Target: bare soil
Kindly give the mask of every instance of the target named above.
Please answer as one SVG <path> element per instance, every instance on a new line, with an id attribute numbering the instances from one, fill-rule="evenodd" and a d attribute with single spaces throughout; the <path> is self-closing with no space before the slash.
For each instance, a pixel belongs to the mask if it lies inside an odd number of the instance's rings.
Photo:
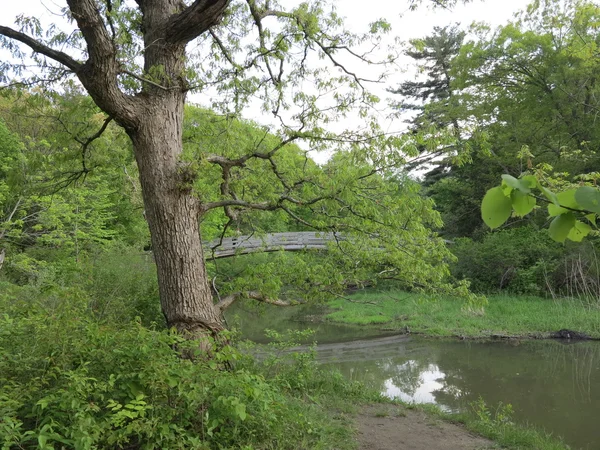
<path id="1" fill-rule="evenodd" d="M 380 404 L 361 407 L 356 417 L 358 448 L 363 450 L 475 450 L 494 449 L 498 448 L 493 442 L 471 433 L 462 426 L 442 421 L 421 411 L 408 409 L 398 405 Z"/>

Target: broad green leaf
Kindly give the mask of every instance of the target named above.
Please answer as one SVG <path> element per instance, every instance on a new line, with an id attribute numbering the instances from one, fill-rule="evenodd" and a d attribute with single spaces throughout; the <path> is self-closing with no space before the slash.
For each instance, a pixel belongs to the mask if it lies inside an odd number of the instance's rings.
<path id="1" fill-rule="evenodd" d="M 575 198 L 580 207 L 584 209 L 595 213 L 600 214 L 600 191 L 596 188 L 589 186 L 582 186 L 576 190 Z"/>
<path id="2" fill-rule="evenodd" d="M 576 221 L 575 226 L 571 230 L 568 235 L 568 237 L 571 241 L 580 242 L 589 234 L 592 229 L 588 224 L 578 221 Z"/>
<path id="3" fill-rule="evenodd" d="M 597 226 L 596 223 L 596 214 L 589 214 L 585 216 L 586 219 L 595 226 Z"/>
<path id="4" fill-rule="evenodd" d="M 556 195 L 552 192 L 543 186 L 539 185 L 538 187 L 544 196 L 551 202 L 558 207 L 560 207 L 560 204 Z"/>
<path id="5" fill-rule="evenodd" d="M 528 214 L 532 211 L 536 204 L 536 200 L 535 198 L 520 191 L 516 190 L 511 193 L 512 205 L 515 212 L 518 216 L 524 216 Z"/>
<path id="6" fill-rule="evenodd" d="M 525 194 L 530 193 L 530 189 L 527 184 L 516 178 L 512 176 L 507 174 L 502 174 L 503 183 L 515 190 L 517 190 Z"/>
<path id="7" fill-rule="evenodd" d="M 502 191 L 505 196 L 510 197 L 511 193 L 515 190 L 512 187 L 503 182 L 500 187 L 501 187 Z"/>
<path id="8" fill-rule="evenodd" d="M 487 192 L 483 199 L 481 208 L 482 218 L 486 225 L 493 229 L 498 227 L 505 223 L 511 215 L 512 207 L 511 199 L 504 194 L 502 187 L 496 187 L 487 191 Z"/>
<path id="9" fill-rule="evenodd" d="M 129 388 L 131 393 L 132 393 L 137 399 L 138 395 L 143 394 L 143 388 L 140 383 L 139 383 L 135 381 L 130 381 L 127 385 Z"/>
<path id="10" fill-rule="evenodd" d="M 526 185 L 528 188 L 532 189 L 536 187 L 538 185 L 536 176 L 530 175 L 526 175 L 521 178 L 522 183 Z"/>
<path id="11" fill-rule="evenodd" d="M 235 405 L 235 411 L 238 417 L 243 421 L 247 418 L 246 405 L 241 403 L 239 403 Z"/>
<path id="12" fill-rule="evenodd" d="M 558 242 L 564 242 L 575 225 L 576 219 L 574 215 L 570 212 L 558 216 L 554 219 L 550 225 L 549 229 L 549 233 L 552 239 Z"/>
<path id="13" fill-rule="evenodd" d="M 562 214 L 568 212 L 568 209 L 563 208 L 562 206 L 574 209 L 579 209 L 579 206 L 575 198 L 576 189 L 571 189 L 566 191 L 560 192 L 556 196 L 561 207 L 554 204 L 548 204 L 548 210 L 550 217 L 554 217 Z"/>

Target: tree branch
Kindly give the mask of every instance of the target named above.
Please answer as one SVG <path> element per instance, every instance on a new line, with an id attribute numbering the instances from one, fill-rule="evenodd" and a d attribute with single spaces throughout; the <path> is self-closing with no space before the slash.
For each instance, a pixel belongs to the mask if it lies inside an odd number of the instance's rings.
<path id="1" fill-rule="evenodd" d="M 220 301 L 215 306 L 222 311 L 223 311 L 232 305 L 236 301 L 240 298 L 246 298 L 277 306 L 293 306 L 297 303 L 292 303 L 277 299 L 271 299 L 257 291 L 248 291 L 246 292 L 239 292 L 231 294 L 225 297 Z"/>
<path id="2" fill-rule="evenodd" d="M 35 52 L 48 57 L 62 64 L 71 70 L 76 73 L 83 67 L 82 63 L 77 61 L 64 52 L 55 50 L 47 46 L 25 34 L 8 27 L 0 26 L 0 35 L 16 40 L 28 46 Z"/>
<path id="3" fill-rule="evenodd" d="M 203 205 L 203 212 L 213 209 L 217 208 L 234 206 L 239 207 L 258 210 L 269 211 L 275 210 L 280 208 L 280 205 L 276 204 L 268 203 L 256 203 L 248 202 L 243 200 L 235 199 L 226 199 L 221 201 L 211 202 L 207 203 Z"/>
<path id="4" fill-rule="evenodd" d="M 186 43 L 196 38 L 214 26 L 218 24 L 231 0 L 196 0 L 193 4 L 171 18 L 166 27 L 166 40 L 171 43 Z"/>
<path id="5" fill-rule="evenodd" d="M 117 59 L 117 48 L 103 22 L 101 14 L 94 0 L 67 0 L 68 5 L 75 20 L 85 40 L 89 57 L 87 62 L 77 72 L 78 77 L 97 105 L 122 125 L 131 128 L 137 126 L 137 115 L 135 110 L 132 106 L 133 98 L 126 96 L 120 89 L 118 83 L 118 76 L 120 72 L 120 65 Z"/>

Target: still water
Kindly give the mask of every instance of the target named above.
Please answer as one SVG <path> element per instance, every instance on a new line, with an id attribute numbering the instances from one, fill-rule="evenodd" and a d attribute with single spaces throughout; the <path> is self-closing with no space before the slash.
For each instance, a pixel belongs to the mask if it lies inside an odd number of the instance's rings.
<path id="1" fill-rule="evenodd" d="M 420 403 L 434 403 L 448 411 L 468 411 L 471 403 L 481 397 L 490 406 L 511 403 L 516 421 L 530 424 L 562 437 L 573 449 L 600 450 L 600 342 L 565 343 L 556 341 L 481 342 L 423 339 L 401 336 L 376 337 L 359 328 L 324 323 L 310 324 L 311 314 L 307 315 L 309 322 L 302 321 L 302 312 L 278 312 L 277 320 L 269 313 L 258 316 L 248 311 L 242 311 L 238 320 L 243 333 L 252 339 L 259 340 L 260 330 L 266 327 L 280 330 L 314 328 L 318 345 L 318 358 L 324 364 L 336 367 L 350 379 L 362 381 L 378 389 L 387 396 Z"/>

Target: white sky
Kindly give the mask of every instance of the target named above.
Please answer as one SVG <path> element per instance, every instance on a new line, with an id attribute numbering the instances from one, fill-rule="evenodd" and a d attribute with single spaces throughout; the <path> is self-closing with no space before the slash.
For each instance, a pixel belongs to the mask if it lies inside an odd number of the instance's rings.
<path id="1" fill-rule="evenodd" d="M 346 18 L 345 27 L 350 30 L 359 33 L 367 30 L 369 24 L 383 17 L 392 24 L 391 36 L 398 36 L 405 40 L 427 36 L 435 26 L 442 26 L 459 23 L 465 28 L 474 21 L 485 22 L 495 28 L 508 22 L 518 10 L 524 9 L 530 1 L 526 0 L 476 0 L 465 5 L 460 5 L 450 10 L 432 9 L 423 5 L 416 11 L 409 11 L 407 0 L 333 0 L 340 15 Z M 0 0 L 2 9 L 0 15 L 0 25 L 13 26 L 14 18 L 19 14 L 38 17 L 44 25 L 61 20 L 60 11 L 66 4 L 66 0 Z M 416 77 L 415 72 L 408 67 L 399 66 L 397 75 L 390 77 L 385 85 L 373 88 L 373 92 L 382 98 L 389 97 L 384 88 L 397 86 L 402 80 Z M 266 117 L 261 121 L 259 109 L 251 108 L 246 114 L 258 122 L 267 123 L 272 119 Z M 387 122 L 387 132 L 398 132 L 406 126 L 397 120 L 393 122 Z M 328 155 L 310 155 L 319 162 L 324 162 Z M 299 3 L 299 0 L 281 0 L 286 4 Z M 205 104 L 201 97 L 192 97 L 193 101 Z"/>
<path id="2" fill-rule="evenodd" d="M 369 23 L 383 17 L 392 22 L 394 33 L 404 38 L 410 38 L 424 36 L 435 26 L 442 26 L 456 22 L 460 22 L 466 25 L 474 21 L 483 21 L 495 25 L 501 25 L 511 18 L 514 12 L 525 7 L 529 2 L 525 0 L 476 0 L 472 3 L 455 7 L 452 11 L 442 10 L 431 11 L 424 7 L 415 12 L 409 12 L 407 2 L 386 0 L 333 0 L 340 14 L 346 17 L 348 27 L 363 29 Z M 38 17 L 43 21 L 52 21 L 66 4 L 65 0 L 2 0 L 0 25 L 11 26 L 15 17 L 19 14 Z M 369 8 L 364 9 L 367 3 Z"/>

